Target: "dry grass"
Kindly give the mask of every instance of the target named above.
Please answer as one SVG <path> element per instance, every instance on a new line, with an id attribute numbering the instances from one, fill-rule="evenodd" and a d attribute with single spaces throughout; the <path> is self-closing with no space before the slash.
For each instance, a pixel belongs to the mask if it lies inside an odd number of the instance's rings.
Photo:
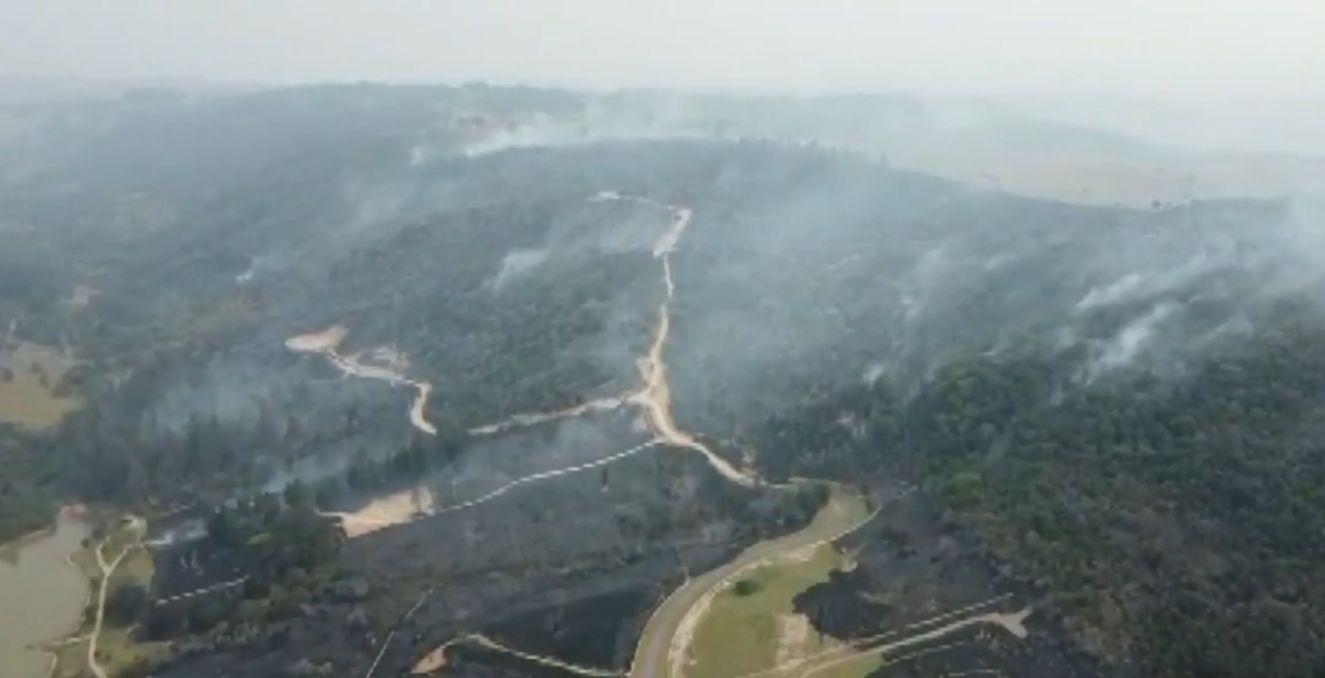
<path id="1" fill-rule="evenodd" d="M 52 392 L 69 369 L 78 362 L 53 348 L 22 341 L 14 349 L 4 351 L 4 360 L 0 360 L 12 374 L 12 378 L 0 381 L 0 421 L 32 428 L 47 428 L 59 423 L 65 415 L 81 406 L 81 401 L 75 397 L 57 397 Z M 44 378 L 36 369 L 45 374 Z"/>

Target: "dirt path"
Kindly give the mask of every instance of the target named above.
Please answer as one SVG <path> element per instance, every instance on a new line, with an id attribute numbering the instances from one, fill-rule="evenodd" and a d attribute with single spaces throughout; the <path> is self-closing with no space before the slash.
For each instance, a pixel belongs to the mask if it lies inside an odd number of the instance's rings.
<path id="1" fill-rule="evenodd" d="M 707 446 L 677 426 L 673 418 L 663 353 L 670 328 L 670 305 L 676 290 L 671 272 L 670 257 L 694 215 L 691 209 L 654 202 L 643 198 L 608 192 L 592 197 L 591 201 L 630 200 L 668 211 L 672 218 L 669 228 L 653 243 L 652 254 L 661 261 L 666 294 L 658 313 L 658 324 L 648 353 L 638 361 L 643 384 L 637 391 L 616 397 L 593 399 L 575 406 L 549 412 L 515 414 L 497 422 L 469 429 L 470 436 L 498 435 L 507 431 L 619 408 L 628 403 L 641 408 L 655 439 L 622 452 L 588 463 L 532 474 L 512 481 L 476 499 L 443 508 L 433 508 L 430 494 L 426 503 L 417 502 L 416 490 L 405 490 L 377 501 L 353 513 L 326 513 L 341 518 L 348 536 L 352 538 L 415 519 L 470 508 L 497 498 L 519 486 L 603 466 L 663 443 L 700 452 L 717 472 L 730 481 L 750 488 L 758 482 L 753 474 L 736 468 Z M 345 355 L 338 350 L 350 331 L 342 325 L 334 325 L 324 330 L 288 338 L 284 345 L 293 352 L 321 355 L 346 375 L 410 385 L 418 391 L 409 411 L 410 422 L 424 433 L 435 434 L 437 429 L 423 417 L 432 384 L 405 377 L 403 359 L 395 350 L 379 349 L 370 354 L 389 356 L 379 363 L 364 363 L 360 353 Z"/>
<path id="2" fill-rule="evenodd" d="M 470 429 L 470 435 L 493 435 L 519 428 L 616 409 L 628 404 L 641 408 L 655 439 L 629 450 L 597 461 L 519 478 L 476 499 L 439 510 L 433 514 L 466 509 L 494 499 L 518 486 L 600 466 L 662 443 L 699 452 L 714 470 L 726 479 L 746 488 L 760 483 L 754 472 L 737 468 L 675 423 L 671 408 L 671 396 L 664 354 L 670 328 L 670 308 L 676 292 L 670 258 L 694 215 L 691 209 L 608 191 L 590 198 L 597 202 L 627 200 L 667 210 L 673 218 L 670 227 L 654 242 L 653 256 L 661 262 L 665 296 L 659 308 L 657 326 L 647 354 L 638 360 L 643 385 L 636 391 L 620 397 L 597 399 L 553 412 L 516 414 L 495 423 Z M 879 509 L 862 516 L 864 499 L 833 483 L 831 497 L 807 527 L 793 534 L 757 543 L 731 561 L 684 583 L 658 605 L 646 624 L 628 672 L 632 678 L 683 678 L 685 665 L 695 633 L 715 596 L 744 572 L 780 558 L 832 542 L 870 522 Z M 976 624 L 996 624 L 1021 639 L 1027 634 L 1022 622 L 1031 612 L 1027 609 L 1015 614 L 987 613 L 961 618 L 944 625 L 863 649 L 859 641 L 814 657 L 802 657 L 768 671 L 778 672 L 806 664 L 815 658 L 823 660 L 806 668 L 805 676 L 868 656 L 884 654 L 937 638 Z M 292 339 L 286 343 L 292 350 L 323 353 L 345 373 L 411 383 L 421 390 L 415 409 L 420 413 L 430 387 L 413 382 L 394 372 L 374 372 L 334 351 L 345 331 L 334 327 L 325 332 Z M 445 650 L 454 644 L 468 642 L 537 663 L 588 676 L 612 676 L 615 672 L 576 666 L 551 657 L 520 652 L 476 633 L 456 638 L 425 655 L 414 667 L 414 673 L 431 673 L 446 666 Z"/>
<path id="3" fill-rule="evenodd" d="M 655 242 L 651 254 L 661 262 L 665 296 L 659 308 L 657 326 L 647 354 L 638 361 L 643 383 L 638 390 L 622 397 L 598 399 L 558 411 L 515 414 L 495 423 L 469 430 L 472 435 L 490 435 L 598 411 L 609 411 L 628 403 L 641 408 L 655 439 L 627 452 L 587 464 L 521 478 L 475 500 L 440 511 L 464 509 L 495 498 L 518 485 L 600 465 L 660 443 L 700 452 L 713 469 L 729 481 L 748 488 L 759 484 L 754 473 L 739 469 L 676 424 L 671 409 L 671 397 L 664 354 L 670 328 L 670 307 L 676 291 L 671 269 L 671 256 L 693 217 L 693 210 L 608 191 L 589 199 L 598 202 L 626 200 L 667 210 L 673 218 L 669 227 Z M 669 659 L 684 653 L 703 614 L 704 603 L 736 574 L 780 555 L 832 541 L 866 523 L 845 507 L 844 491 L 835 488 L 829 503 L 806 528 L 790 536 L 753 545 L 730 563 L 688 582 L 667 598 L 650 619 L 635 654 L 630 676 L 668 675 Z M 444 662 L 445 644 L 419 662 Z M 497 648 L 520 657 L 520 652 L 503 647 Z"/>
<path id="4" fill-rule="evenodd" d="M 984 624 L 1000 626 L 1019 639 L 1024 639 L 1028 634 L 1023 622 L 1032 612 L 1030 607 L 1014 613 L 988 613 L 967 617 L 936 628 L 879 645 L 858 650 L 842 657 L 837 657 L 812 665 L 799 674 L 802 678 L 809 677 L 834 667 L 873 656 L 885 656 L 903 648 L 940 638 L 965 628 Z"/>
<path id="5" fill-rule="evenodd" d="M 434 513 L 438 515 L 471 508 L 495 499 L 515 488 L 527 484 L 593 469 L 630 457 L 658 445 L 661 441 L 650 440 L 623 451 L 592 461 L 576 465 L 531 474 L 511 481 L 475 499 L 439 509 Z"/>
<path id="6" fill-rule="evenodd" d="M 446 650 L 457 645 L 468 644 L 516 657 L 528 662 L 561 670 L 572 674 L 594 678 L 614 678 L 622 674 L 614 670 L 579 665 L 563 661 L 555 657 L 529 653 L 512 648 L 481 634 L 467 634 L 453 639 L 436 648 L 412 667 L 411 673 L 415 675 L 425 675 L 435 673 L 447 666 Z"/>
<path id="7" fill-rule="evenodd" d="M 355 512 L 342 512 L 320 511 L 322 515 L 339 518 L 348 538 L 356 538 L 385 528 L 410 522 L 418 518 L 436 516 L 469 509 L 494 500 L 521 486 L 595 469 L 636 455 L 662 443 L 659 439 L 652 439 L 630 448 L 589 462 L 534 473 L 514 479 L 474 499 L 446 506 L 434 506 L 431 492 L 425 489 L 411 488 L 374 500 Z"/>
<path id="8" fill-rule="evenodd" d="M 376 671 L 390 644 L 400 626 L 409 620 L 433 593 L 433 589 L 430 588 L 420 595 L 419 599 L 416 602 L 393 626 L 381 644 L 379 651 L 374 660 L 366 672 L 363 678 L 371 678 Z"/>
<path id="9" fill-rule="evenodd" d="M 416 388 L 417 392 L 410 409 L 409 416 L 412 425 L 417 429 L 431 435 L 436 435 L 437 431 L 434 425 L 427 421 L 424 412 L 425 408 L 433 387 L 430 382 L 414 382 L 409 382 Z"/>
<path id="10" fill-rule="evenodd" d="M 672 216 L 670 226 L 654 243 L 651 254 L 661 262 L 663 281 L 666 293 L 658 311 L 658 322 L 647 354 L 639 359 L 638 365 L 643 383 L 639 389 L 620 397 L 592 400 L 576 406 L 550 412 L 517 414 L 495 423 L 470 429 L 470 435 L 489 435 L 566 418 L 573 418 L 593 412 L 617 409 L 627 403 L 643 409 L 647 424 L 656 436 L 667 444 L 696 451 L 703 455 L 710 466 L 727 480 L 745 487 L 755 486 L 759 479 L 751 472 L 737 468 L 691 434 L 678 427 L 673 416 L 664 352 L 670 329 L 670 309 L 676 290 L 671 270 L 671 256 L 693 218 L 693 210 L 687 207 L 663 204 L 645 198 L 606 191 L 589 198 L 592 202 L 630 201 L 665 210 Z"/>
<path id="11" fill-rule="evenodd" d="M 165 605 L 191 598 L 227 590 L 242 585 L 249 579 L 248 574 L 235 579 L 201 587 L 181 593 L 158 599 L 152 602 L 154 607 Z"/>
<path id="12" fill-rule="evenodd" d="M 340 325 L 334 325 L 324 330 L 293 337 L 286 340 L 285 347 L 293 352 L 321 355 L 345 375 L 386 381 L 393 385 L 406 385 L 416 390 L 416 395 L 408 411 L 408 418 L 414 427 L 428 435 L 436 435 L 437 431 L 434 425 L 426 420 L 424 411 L 433 387 L 430 382 L 412 380 L 403 374 L 403 366 L 393 361 L 382 364 L 364 363 L 360 353 L 346 355 L 338 352 L 338 348 L 348 334 L 348 329 Z M 373 354 L 387 354 L 400 361 L 400 355 L 393 350 L 377 349 Z"/>
<path id="13" fill-rule="evenodd" d="M 634 393 L 619 397 L 594 399 L 575 406 L 549 412 L 517 414 L 495 423 L 469 429 L 468 433 L 473 436 L 486 436 L 500 434 L 512 430 L 534 426 L 562 419 L 575 418 L 594 412 L 603 412 L 619 409 Z"/>
<path id="14" fill-rule="evenodd" d="M 106 602 L 111 576 L 125 558 L 136 548 L 142 545 L 136 541 L 124 547 L 112 561 L 107 562 L 102 549 L 113 535 L 108 535 L 94 549 L 95 560 L 101 573 L 93 628 L 88 637 L 87 663 L 90 671 L 98 678 L 108 678 L 107 674 L 96 658 L 97 645 L 103 624 Z M 145 525 L 140 517 L 129 516 L 130 523 L 123 529 L 132 535 L 140 531 Z"/>
<path id="15" fill-rule="evenodd" d="M 777 676 L 808 676 L 851 662 L 873 658 L 878 659 L 897 650 L 942 637 L 970 626 L 985 624 L 1000 626 L 1019 639 L 1028 635 L 1023 622 L 1031 613 L 1030 607 L 1016 613 L 975 612 L 1010 599 L 1012 594 L 1003 594 L 872 636 L 849 641 L 840 646 L 810 655 L 790 659 L 767 669 L 742 675 L 737 678 L 763 678 Z M 941 626 L 935 626 L 943 622 L 949 622 Z"/>

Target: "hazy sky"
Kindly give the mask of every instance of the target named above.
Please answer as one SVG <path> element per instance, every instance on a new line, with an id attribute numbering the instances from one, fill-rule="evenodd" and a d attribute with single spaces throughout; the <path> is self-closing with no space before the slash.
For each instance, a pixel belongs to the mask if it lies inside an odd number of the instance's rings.
<path id="1" fill-rule="evenodd" d="M 281 84 L 314 81 L 458 82 L 471 79 L 594 87 L 671 86 L 810 93 L 851 91 L 991 95 L 1037 101 L 1037 112 L 1193 144 L 1325 151 L 1325 0 L 523 0 L 113 0 L 0 0 L 0 76 L 195 79 Z"/>
<path id="2" fill-rule="evenodd" d="M 1009 0 L 726 0 L 477 0 L 455 1 L 273 0 L 179 1 L 0 0 L 0 75 L 190 78 L 275 82 L 367 79 L 417 81 L 483 78 L 602 86 L 671 85 L 810 91 L 909 89 L 972 92 L 1046 92 L 1198 97 L 1252 94 L 1325 96 L 1325 1 L 1295 0 L 1063 0 L 1036 2 Z"/>

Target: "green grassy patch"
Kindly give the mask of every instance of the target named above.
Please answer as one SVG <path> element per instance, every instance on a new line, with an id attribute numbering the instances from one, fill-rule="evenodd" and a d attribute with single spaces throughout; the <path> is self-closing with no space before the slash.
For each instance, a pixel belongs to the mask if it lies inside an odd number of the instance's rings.
<path id="1" fill-rule="evenodd" d="M 820 651 L 841 644 L 833 638 L 822 637 L 808 625 L 808 620 L 794 613 L 792 601 L 796 595 L 814 585 L 828 580 L 829 572 L 847 565 L 847 557 L 826 544 L 813 548 L 811 553 L 801 552 L 789 555 L 752 569 L 716 596 L 706 616 L 697 629 L 691 655 L 694 661 L 686 673 L 697 678 L 735 676 L 771 668 L 778 661 Z"/>

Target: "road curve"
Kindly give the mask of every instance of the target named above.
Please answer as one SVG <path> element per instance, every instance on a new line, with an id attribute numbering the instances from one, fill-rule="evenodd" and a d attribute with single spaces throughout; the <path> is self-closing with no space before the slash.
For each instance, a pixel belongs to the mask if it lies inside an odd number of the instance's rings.
<path id="1" fill-rule="evenodd" d="M 754 544 L 723 565 L 685 582 L 662 602 L 647 622 L 636 649 L 629 673 L 630 678 L 672 678 L 676 673 L 673 659 L 682 658 L 690 640 L 682 632 L 687 625 L 692 628 L 699 620 L 693 616 L 703 609 L 704 603 L 740 574 L 781 556 L 803 549 L 831 542 L 861 527 L 877 514 L 877 509 L 871 512 L 864 497 L 841 485 L 829 483 L 830 493 L 828 501 L 807 527 L 792 534 Z"/>

